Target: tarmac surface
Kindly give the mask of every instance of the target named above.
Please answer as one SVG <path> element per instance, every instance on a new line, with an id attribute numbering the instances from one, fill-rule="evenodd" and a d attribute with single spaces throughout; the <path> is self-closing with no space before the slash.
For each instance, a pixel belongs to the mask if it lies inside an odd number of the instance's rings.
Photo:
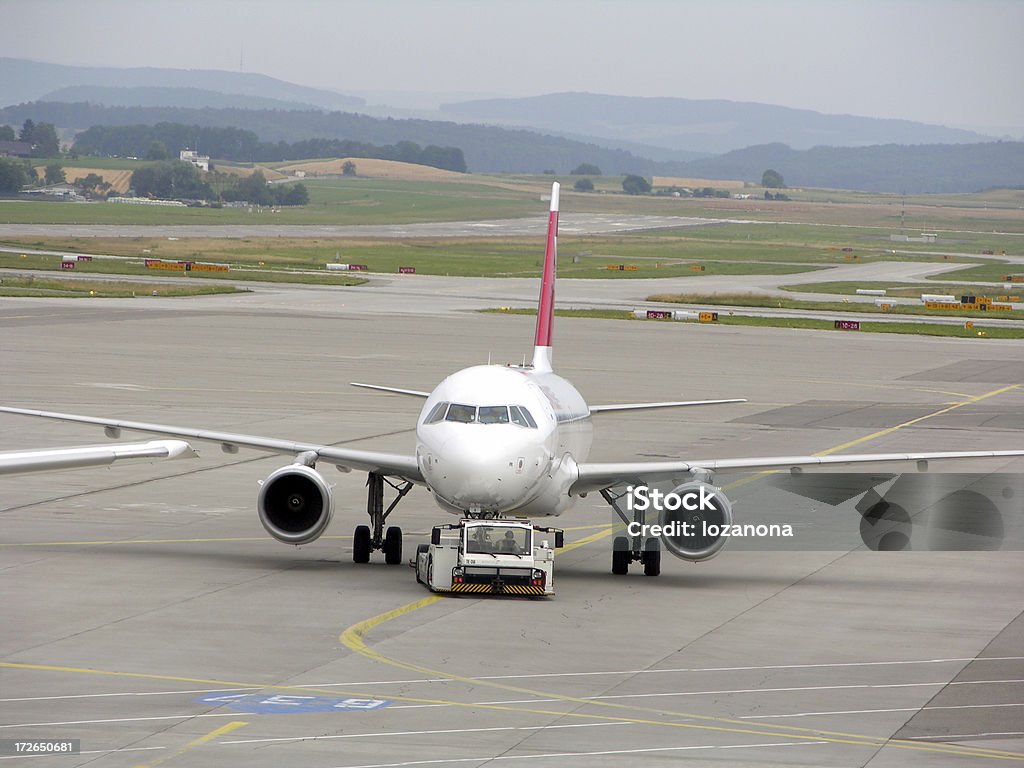
<path id="1" fill-rule="evenodd" d="M 698 566 L 664 555 L 661 577 L 610 575 L 610 510 L 593 494 L 559 519 L 570 546 L 557 555 L 555 597 L 542 600 L 431 596 L 405 567 L 351 562 L 351 529 L 364 521 L 365 477 L 322 470 L 337 485 L 335 519 L 324 538 L 297 549 L 266 536 L 255 514 L 256 483 L 287 461 L 248 450 L 231 456 L 201 444 L 199 460 L 0 478 L 0 739 L 80 739 L 80 756 L 11 757 L 10 766 L 434 766 L 622 766 L 685 762 L 695 766 L 972 766 L 1024 763 L 1024 552 L 921 551 L 872 553 L 859 546 L 777 552 L 732 547 Z M 117 301 L 0 299 L 0 388 L 2 403 L 411 453 L 419 400 L 352 389 L 350 380 L 427 390 L 457 368 L 488 361 L 519 361 L 531 347 L 533 318 L 468 314 L 465 284 L 436 279 L 435 301 L 380 291 L 372 302 L 352 288 L 315 291 L 275 286 L 247 296 Z M 555 329 L 555 366 L 593 402 L 745 397 L 751 402 L 679 411 L 606 415 L 596 420 L 593 460 L 810 454 L 823 451 L 990 450 L 1024 448 L 1024 366 L 1019 342 L 607 321 L 558 318 Z M 1 415 L 0 450 L 103 442 L 100 429 Z M 403 526 L 408 557 L 435 523 L 451 521 L 417 488 L 388 521 Z M 1024 460 L 957 463 L 957 470 L 1023 472 Z M 755 510 L 737 503 L 738 521 Z"/>

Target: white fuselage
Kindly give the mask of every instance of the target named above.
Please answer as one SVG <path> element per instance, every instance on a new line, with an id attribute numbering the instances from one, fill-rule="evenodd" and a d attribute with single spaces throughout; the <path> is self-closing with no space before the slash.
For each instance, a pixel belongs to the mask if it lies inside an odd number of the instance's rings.
<path id="1" fill-rule="evenodd" d="M 558 515 L 573 503 L 568 491 L 577 476 L 576 463 L 587 459 L 592 433 L 589 409 L 580 393 L 566 380 L 549 371 L 529 367 L 488 365 L 466 368 L 446 378 L 429 395 L 417 421 L 416 460 L 429 489 L 442 509 L 457 514 L 513 514 L 523 516 Z"/>

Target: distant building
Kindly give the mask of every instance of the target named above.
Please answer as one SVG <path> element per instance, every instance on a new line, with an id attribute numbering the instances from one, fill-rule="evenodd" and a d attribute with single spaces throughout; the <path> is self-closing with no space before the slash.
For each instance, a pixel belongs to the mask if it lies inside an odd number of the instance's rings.
<path id="1" fill-rule="evenodd" d="M 65 183 L 56 184 L 34 189 L 26 190 L 26 194 L 35 197 L 46 196 L 64 199 L 78 199 L 79 197 L 73 185 L 65 182 Z"/>
<path id="2" fill-rule="evenodd" d="M 200 155 L 195 151 L 186 149 L 181 151 L 179 156 L 181 161 L 188 162 L 194 165 L 204 171 L 209 171 L 209 156 L 204 156 Z"/>
<path id="3" fill-rule="evenodd" d="M 0 141 L 0 156 L 7 157 L 31 157 L 32 146 L 29 142 L 9 141 Z"/>

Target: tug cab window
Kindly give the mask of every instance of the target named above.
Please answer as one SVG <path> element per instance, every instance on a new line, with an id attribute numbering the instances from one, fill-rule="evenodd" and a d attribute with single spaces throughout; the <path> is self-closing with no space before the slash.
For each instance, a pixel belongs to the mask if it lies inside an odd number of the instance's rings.
<path id="1" fill-rule="evenodd" d="M 506 554 L 519 555 L 528 554 L 532 551 L 531 530 L 526 528 L 477 525 L 465 530 L 465 546 L 467 554 Z"/>

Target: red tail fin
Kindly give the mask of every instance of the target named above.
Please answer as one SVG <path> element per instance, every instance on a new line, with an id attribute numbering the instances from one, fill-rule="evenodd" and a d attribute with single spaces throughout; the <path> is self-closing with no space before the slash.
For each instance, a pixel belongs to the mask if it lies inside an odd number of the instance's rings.
<path id="1" fill-rule="evenodd" d="M 539 300 L 533 363 L 534 368 L 540 370 L 551 370 L 552 334 L 557 253 L 557 240 L 560 185 L 556 182 L 552 184 L 551 201 L 542 282 Z"/>

